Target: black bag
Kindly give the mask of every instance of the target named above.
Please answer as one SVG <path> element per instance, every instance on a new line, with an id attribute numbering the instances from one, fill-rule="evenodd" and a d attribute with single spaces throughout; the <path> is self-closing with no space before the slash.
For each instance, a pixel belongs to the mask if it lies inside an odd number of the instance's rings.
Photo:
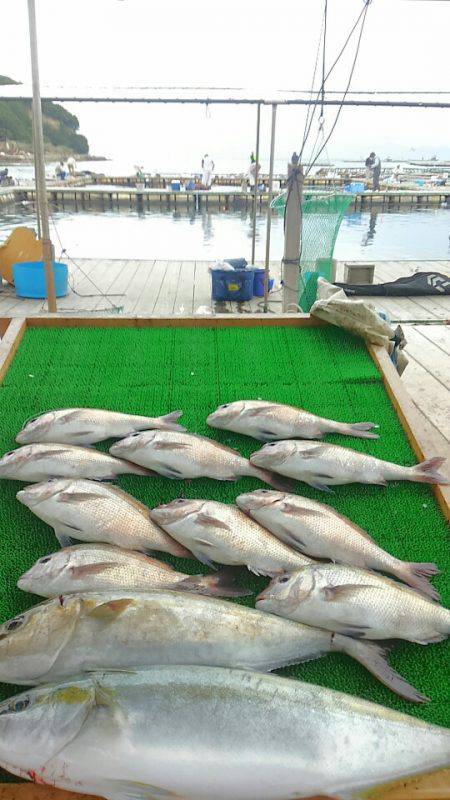
<path id="1" fill-rule="evenodd" d="M 421 272 L 413 275 L 398 279 L 392 282 L 377 284 L 359 285 L 355 284 L 335 283 L 335 285 L 343 289 L 347 295 L 384 296 L 412 296 L 435 295 L 442 296 L 450 294 L 450 277 L 437 272 Z"/>

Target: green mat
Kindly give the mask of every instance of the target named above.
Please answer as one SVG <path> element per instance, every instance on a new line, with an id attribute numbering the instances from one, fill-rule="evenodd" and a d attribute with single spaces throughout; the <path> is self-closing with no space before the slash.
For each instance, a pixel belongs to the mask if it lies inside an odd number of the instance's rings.
<path id="1" fill-rule="evenodd" d="M 221 403 L 242 399 L 269 399 L 301 406 L 323 416 L 345 421 L 372 421 L 380 424 L 380 441 L 366 441 L 335 436 L 328 440 L 407 465 L 415 463 L 415 458 L 374 365 L 361 341 L 334 328 L 293 328 L 280 326 L 263 328 L 59 329 L 28 329 L 1 388 L 0 449 L 2 453 L 14 447 L 14 436 L 26 418 L 54 407 L 94 406 L 156 416 L 177 409 L 184 409 L 183 423 L 192 431 L 212 436 L 248 455 L 260 446 L 253 439 L 224 431 L 213 431 L 205 424 L 206 415 Z M 434 580 L 445 605 L 450 605 L 448 574 L 449 554 L 446 525 L 429 486 L 401 483 L 385 488 L 355 485 L 339 487 L 329 496 L 298 483 L 298 493 L 328 502 L 369 532 L 382 547 L 403 560 L 435 561 L 444 573 Z M 439 724 L 449 725 L 448 643 L 424 647 L 403 642 L 394 648 L 389 658 L 394 667 L 433 702 L 419 707 L 397 698 L 354 661 L 343 655 L 333 654 L 316 661 L 280 670 L 281 674 L 343 690 Z M 2 481 L 0 513 L 0 622 L 33 604 L 38 599 L 14 588 L 17 579 L 37 558 L 58 548 L 53 531 L 14 499 L 21 483 Z M 244 478 L 235 484 L 208 480 L 185 482 L 127 476 L 117 482 L 150 507 L 182 495 L 232 502 L 238 493 L 262 487 L 258 480 Z M 184 562 L 167 556 L 168 560 L 192 574 L 206 569 L 197 562 Z M 259 592 L 267 582 L 242 570 L 243 581 Z M 14 694 L 14 687 L 1 685 L 1 698 Z M 239 602 L 255 603 L 253 598 Z"/>

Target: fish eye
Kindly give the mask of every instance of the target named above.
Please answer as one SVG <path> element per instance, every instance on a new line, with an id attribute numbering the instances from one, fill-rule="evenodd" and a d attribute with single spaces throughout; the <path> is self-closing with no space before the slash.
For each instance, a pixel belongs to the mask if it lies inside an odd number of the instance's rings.
<path id="1" fill-rule="evenodd" d="M 9 456 L 13 455 L 15 451 L 10 451 L 6 453 L 3 456 L 4 458 Z"/>
<path id="2" fill-rule="evenodd" d="M 44 564 L 50 561 L 51 560 L 51 556 L 46 556 L 48 557 L 41 558 L 38 563 L 43 564 Z"/>
<path id="3" fill-rule="evenodd" d="M 29 706 L 31 701 L 29 697 L 25 697 L 18 700 L 9 704 L 4 710 L 0 711 L 0 715 L 12 713 L 19 713 L 25 710 Z"/>
<path id="4" fill-rule="evenodd" d="M 187 501 L 186 500 L 185 498 L 180 498 L 174 501 L 179 504 L 179 503 L 183 503 Z"/>
<path id="5" fill-rule="evenodd" d="M 290 577 L 288 576 L 284 576 L 280 578 L 279 579 L 279 583 L 285 583 L 289 581 Z"/>
<path id="6" fill-rule="evenodd" d="M 275 447 L 277 443 L 270 443 L 265 446 L 269 447 Z"/>
<path id="7" fill-rule="evenodd" d="M 5 626 L 8 631 L 16 630 L 18 628 L 23 624 L 24 620 L 24 616 L 20 616 L 13 619 L 8 622 Z"/>
<path id="8" fill-rule="evenodd" d="M 229 404 L 223 404 L 219 407 L 223 409 L 230 407 L 229 406 Z"/>

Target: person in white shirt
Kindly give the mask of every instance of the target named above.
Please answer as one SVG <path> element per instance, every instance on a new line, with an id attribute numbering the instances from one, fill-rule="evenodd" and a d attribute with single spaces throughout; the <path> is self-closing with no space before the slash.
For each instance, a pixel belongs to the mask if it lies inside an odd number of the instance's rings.
<path id="1" fill-rule="evenodd" d="M 215 166 L 214 162 L 211 157 L 206 153 L 203 158 L 201 163 L 202 169 L 202 183 L 204 187 L 208 189 L 211 187 L 212 179 L 212 174 Z"/>
<path id="2" fill-rule="evenodd" d="M 74 176 L 77 166 L 75 158 L 71 155 L 67 160 L 67 165 L 70 176 Z"/>

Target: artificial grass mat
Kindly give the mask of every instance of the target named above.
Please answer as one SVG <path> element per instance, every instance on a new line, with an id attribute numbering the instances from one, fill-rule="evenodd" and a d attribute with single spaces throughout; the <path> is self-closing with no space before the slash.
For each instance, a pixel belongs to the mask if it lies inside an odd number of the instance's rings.
<path id="1" fill-rule="evenodd" d="M 28 329 L 1 386 L 0 453 L 14 448 L 14 437 L 27 418 L 54 408 L 89 406 L 155 416 L 183 408 L 182 422 L 190 431 L 216 438 L 247 456 L 260 445 L 248 437 L 207 428 L 206 415 L 222 403 L 240 399 L 266 399 L 300 406 L 322 416 L 344 421 L 373 421 L 380 425 L 380 439 L 376 442 L 331 435 L 327 440 L 406 465 L 415 463 L 415 458 L 374 365 L 362 341 L 335 328 L 268 327 L 115 329 L 44 328 Z M 297 492 L 330 504 L 365 529 L 389 552 L 406 561 L 435 561 L 443 572 L 433 582 L 440 592 L 444 606 L 450 604 L 447 574 L 449 554 L 446 524 L 429 486 L 403 482 L 384 487 L 361 485 L 338 486 L 329 496 L 298 483 Z M 442 725 L 449 725 L 448 643 L 423 646 L 400 642 L 388 657 L 393 667 L 432 701 L 420 707 L 401 700 L 375 680 L 364 668 L 346 656 L 334 653 L 315 661 L 279 670 L 281 674 L 341 690 Z M 22 483 L 2 480 L 0 512 L 0 623 L 40 600 L 15 588 L 16 580 L 38 558 L 59 548 L 53 531 L 14 498 Z M 121 477 L 116 483 L 151 507 L 179 496 L 215 499 L 230 504 L 238 493 L 262 487 L 258 480 L 245 478 L 233 483 L 199 479 L 189 483 L 161 478 Z M 184 561 L 167 556 L 167 560 L 183 571 L 195 573 L 208 571 L 196 561 Z M 267 582 L 242 569 L 242 583 L 259 592 Z M 0 698 L 15 694 L 14 686 L 0 685 Z M 254 597 L 238 601 L 253 606 Z"/>

